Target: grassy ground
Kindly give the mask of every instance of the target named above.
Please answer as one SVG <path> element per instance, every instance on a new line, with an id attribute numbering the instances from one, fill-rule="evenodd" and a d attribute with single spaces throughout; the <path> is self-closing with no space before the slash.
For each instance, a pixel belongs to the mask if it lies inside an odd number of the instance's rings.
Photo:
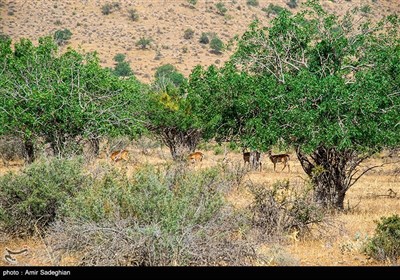
<path id="1" fill-rule="evenodd" d="M 395 163 L 396 158 L 390 159 L 386 157 L 377 156 L 365 162 L 364 167 L 388 163 L 383 166 L 375 169 L 360 179 L 348 192 L 345 201 L 347 211 L 331 216 L 332 224 L 323 231 L 315 231 L 311 235 L 301 238 L 294 234 L 289 238 L 290 242 L 283 244 L 263 244 L 257 249 L 267 252 L 272 256 L 268 263 L 274 265 L 342 266 L 388 265 L 368 259 L 360 250 L 366 238 L 373 235 L 375 228 L 375 221 L 381 217 L 400 213 L 400 180 L 399 163 Z M 5 248 L 16 250 L 28 247 L 28 254 L 15 255 L 18 265 L 51 265 L 53 260 L 43 239 L 39 237 L 26 240 L 17 240 L 4 236 L 0 236 L 0 254 L 2 254 L 0 265 L 11 265 L 4 260 Z M 306 176 L 294 154 L 291 154 L 291 173 L 286 170 L 274 172 L 272 164 L 265 155 L 263 159 L 263 171 L 252 171 L 242 180 L 256 183 L 265 183 L 270 185 L 278 181 L 289 180 L 290 184 L 297 186 L 305 184 Z M 171 161 L 168 149 L 164 148 L 149 148 L 143 153 L 144 149 L 138 144 L 128 147 L 130 154 L 129 162 L 114 163 L 117 167 L 127 171 L 128 176 L 132 176 L 137 168 L 144 164 L 161 165 Z M 225 155 L 214 145 L 209 145 L 208 150 L 202 150 L 205 154 L 204 161 L 194 164 L 190 164 L 191 168 L 198 169 L 222 164 L 224 157 L 227 164 L 242 164 L 243 159 L 240 153 L 230 151 Z M 227 200 L 238 209 L 248 206 L 252 198 L 250 193 L 244 187 L 238 187 L 227 194 Z M 110 161 L 104 152 L 101 157 L 86 166 L 92 173 L 100 163 Z M 21 168 L 21 161 L 13 162 L 8 167 L 0 166 L 0 175 L 10 171 L 15 171 Z M 70 256 L 61 262 L 65 265 L 76 265 L 74 257 Z M 389 189 L 398 194 L 392 198 L 387 196 Z"/>

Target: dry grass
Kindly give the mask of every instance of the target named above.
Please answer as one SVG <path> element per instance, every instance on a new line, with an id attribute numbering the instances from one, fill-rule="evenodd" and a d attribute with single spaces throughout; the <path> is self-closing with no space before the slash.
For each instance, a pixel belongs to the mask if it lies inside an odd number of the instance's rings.
<path id="1" fill-rule="evenodd" d="M 0 27 L 0 32 L 10 35 L 15 41 L 23 37 L 35 41 L 41 36 L 52 34 L 59 29 L 68 28 L 73 34 L 68 46 L 85 51 L 97 51 L 104 66 L 114 66 L 113 56 L 118 53 L 125 53 L 136 76 L 144 82 L 149 82 L 152 78 L 157 67 L 164 64 L 171 63 L 187 76 L 195 65 L 199 64 L 207 66 L 213 63 L 221 64 L 229 58 L 231 51 L 226 51 L 220 55 L 212 54 L 208 45 L 199 44 L 199 39 L 202 32 L 215 32 L 225 44 L 236 35 L 242 34 L 253 19 L 258 18 L 263 24 L 267 24 L 270 20 L 261 9 L 272 3 L 287 8 L 286 0 L 259 0 L 259 7 L 251 7 L 246 4 L 246 0 L 222 1 L 228 10 L 227 16 L 217 15 L 215 5 L 220 0 L 199 0 L 194 9 L 188 7 L 186 0 L 129 0 L 119 1 L 121 8 L 108 15 L 102 15 L 101 8 L 109 0 L 81 0 L 59 1 L 37 0 L 33 1 L 17 0 L 3 0 L 4 5 L 0 9 L 1 22 Z M 322 1 L 322 6 L 330 12 L 334 11 L 340 14 L 351 8 L 368 4 L 373 12 L 366 16 L 374 18 L 394 12 L 400 12 L 400 1 L 378 1 L 374 3 L 369 0 L 336 1 Z M 149 49 L 143 50 L 138 49 L 134 44 L 142 37 L 150 38 L 154 41 Z M 127 12 L 131 9 L 136 9 L 140 19 L 134 22 L 129 17 Z M 184 31 L 189 28 L 195 31 L 193 39 L 183 39 Z M 299 8 L 306 0 L 298 0 Z M 299 9 L 289 9 L 294 12 Z"/>
<path id="2" fill-rule="evenodd" d="M 363 177 L 348 191 L 346 198 L 346 207 L 351 207 L 344 213 L 340 213 L 334 216 L 335 223 L 323 232 L 316 232 L 311 235 L 300 238 L 294 233 L 287 238 L 288 242 L 277 249 L 270 244 L 265 244 L 259 247 L 259 251 L 267 255 L 276 254 L 276 258 L 267 260 L 261 264 L 282 265 L 341 266 L 389 265 L 367 259 L 359 250 L 366 238 L 373 235 L 376 225 L 374 221 L 383 216 L 388 216 L 400 212 L 400 175 L 396 172 L 399 163 L 389 163 L 393 159 L 374 157 L 365 163 L 365 166 L 377 165 L 387 161 L 388 164 L 374 170 Z M 304 180 L 306 176 L 302 170 L 294 154 L 291 154 L 291 172 L 273 172 L 273 165 L 266 156 L 263 160 L 263 171 L 250 171 L 244 176 L 241 187 L 234 188 L 227 195 L 225 199 L 238 209 L 246 208 L 252 202 L 252 196 L 245 186 L 247 182 L 272 184 L 278 181 L 289 180 L 290 184 L 295 186 L 305 184 Z M 147 147 L 147 151 L 143 154 L 143 142 L 135 142 L 127 147 L 130 153 L 130 158 L 128 162 L 120 162 L 113 164 L 118 168 L 126 171 L 128 176 L 132 176 L 141 165 L 148 164 L 159 166 L 170 164 L 172 160 L 167 148 L 155 145 Z M 18 264 L 45 265 L 50 264 L 50 258 L 42 241 L 38 239 L 30 240 L 11 240 L 3 237 L 0 241 L 0 252 L 3 252 L 5 247 L 17 249 L 26 244 L 31 248 L 28 255 L 21 256 Z M 202 150 L 205 154 L 204 161 L 195 164 L 187 163 L 192 169 L 200 169 L 222 164 L 224 154 L 216 155 L 211 149 L 206 151 Z M 97 168 L 101 168 L 101 164 L 110 160 L 104 152 L 100 158 L 87 165 L 87 170 L 93 174 Z M 226 155 L 231 165 L 241 165 L 243 160 L 241 154 L 228 151 Z M 9 167 L 0 167 L 0 175 L 11 169 L 15 170 L 22 167 L 13 162 Z M 391 189 L 398 194 L 393 198 L 386 196 L 388 189 Z M 62 260 L 67 265 L 74 265 L 73 256 L 70 260 Z M 1 265 L 6 265 L 2 256 Z"/>

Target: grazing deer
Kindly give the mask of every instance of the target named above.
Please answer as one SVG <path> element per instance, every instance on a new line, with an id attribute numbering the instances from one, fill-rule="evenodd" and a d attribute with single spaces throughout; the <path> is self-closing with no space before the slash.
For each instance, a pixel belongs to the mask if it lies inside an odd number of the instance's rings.
<path id="1" fill-rule="evenodd" d="M 290 158 L 288 154 L 282 154 L 272 155 L 271 150 L 269 150 L 268 153 L 268 155 L 270 159 L 274 165 L 274 171 L 276 171 L 276 164 L 279 163 L 283 163 L 284 165 L 284 166 L 281 171 L 287 166 L 288 167 L 288 171 L 290 172 L 290 168 L 289 163 Z"/>
<path id="2" fill-rule="evenodd" d="M 249 163 L 247 164 L 255 169 L 258 169 L 258 165 L 260 169 L 260 173 L 262 171 L 261 154 L 261 153 L 257 151 L 249 152 L 244 152 L 244 149 L 243 152 L 244 165 L 246 165 L 246 163 Z"/>
<path id="3" fill-rule="evenodd" d="M 195 163 L 197 161 L 201 162 L 204 156 L 204 154 L 200 152 L 194 152 L 190 154 L 189 153 L 188 160 L 191 161 L 193 163 Z"/>
<path id="4" fill-rule="evenodd" d="M 128 151 L 126 150 L 117 150 L 119 151 L 114 151 L 111 155 L 110 157 L 113 162 L 117 162 L 123 159 L 123 160 L 128 161 Z"/>

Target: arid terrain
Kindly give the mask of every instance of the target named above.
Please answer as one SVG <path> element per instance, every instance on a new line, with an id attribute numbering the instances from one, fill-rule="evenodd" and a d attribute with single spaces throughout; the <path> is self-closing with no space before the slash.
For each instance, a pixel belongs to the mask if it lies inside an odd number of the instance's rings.
<path id="1" fill-rule="evenodd" d="M 299 5 L 295 8 L 289 8 L 286 0 L 260 0 L 258 6 L 247 5 L 245 0 L 198 0 L 196 6 L 189 5 L 187 0 L 130 0 L 118 1 L 96 0 L 36 0 L 32 1 L 12 0 L 0 0 L 0 33 L 8 35 L 14 40 L 22 38 L 28 38 L 36 42 L 40 36 L 53 35 L 56 30 L 68 29 L 73 33 L 69 43 L 61 48 L 70 46 L 83 52 L 97 52 L 104 66 L 112 67 L 114 63 L 113 59 L 116 54 L 121 53 L 125 54 L 136 77 L 143 82 L 150 82 L 154 76 L 155 69 L 160 66 L 169 63 L 173 65 L 187 77 L 190 73 L 193 67 L 198 64 L 206 66 L 213 64 L 220 65 L 229 58 L 233 48 L 227 49 L 220 54 L 216 54 L 211 51 L 209 44 L 201 44 L 199 40 L 202 33 L 213 32 L 227 45 L 236 35 L 240 36 L 254 19 L 259 19 L 265 26 L 273 18 L 273 14 L 268 15 L 264 10 L 271 4 L 285 8 L 293 12 L 298 11 L 305 0 L 294 1 Z M 326 0 L 320 2 L 327 11 L 336 13 L 340 15 L 353 8 L 357 7 L 365 9 L 364 16 L 374 19 L 378 19 L 385 15 L 400 11 L 400 2 L 396 0 Z M 119 3 L 119 8 L 107 15 L 102 14 L 102 8 L 105 3 Z M 142 38 L 151 39 L 150 46 L 144 50 L 135 45 Z M 219 14 L 215 5 L 220 2 L 227 8 L 225 15 Z M 128 10 L 135 10 L 138 18 L 135 22 L 128 17 Z M 189 39 L 183 38 L 187 28 L 194 31 L 193 37 Z"/>
<path id="2" fill-rule="evenodd" d="M 332 216 L 330 225 L 321 232 L 317 231 L 301 239 L 297 235 L 288 236 L 288 242 L 278 243 L 266 243 L 257 248 L 271 257 L 266 264 L 273 265 L 335 266 L 350 266 L 389 265 L 388 263 L 380 262 L 368 258 L 361 250 L 367 238 L 373 236 L 376 226 L 375 222 L 382 217 L 400 213 L 400 159 L 397 155 L 389 158 L 385 152 L 375 156 L 363 164 L 362 168 L 373 166 L 382 166 L 372 170 L 360 179 L 347 193 L 345 211 Z M 249 181 L 253 183 L 265 183 L 266 188 L 277 182 L 288 180 L 292 186 L 303 186 L 307 179 L 294 152 L 290 152 L 290 172 L 286 169 L 281 172 L 282 164 L 278 164 L 275 173 L 273 169 L 273 165 L 266 155 L 262 154 L 263 171 L 252 171 L 244 178 L 244 182 Z M 39 237 L 26 240 L 12 239 L 0 240 L 0 253 L 5 254 L 5 247 L 16 251 L 28 247 L 28 253 L 16 256 L 18 265 L 54 265 L 51 249 L 45 245 L 45 240 Z M 167 147 L 162 147 L 147 149 L 145 156 L 138 147 L 144 146 L 139 142 L 135 142 L 127 148 L 130 154 L 129 162 L 122 161 L 114 164 L 119 168 L 126 171 L 128 176 L 132 176 L 136 169 L 145 164 L 160 166 L 173 162 Z M 222 164 L 224 157 L 227 164 L 243 164 L 242 154 L 230 151 L 225 155 L 215 151 L 222 150 L 215 144 L 203 145 L 204 161 L 193 164 L 187 163 L 194 169 L 206 168 Z M 251 194 L 244 188 L 238 188 L 231 191 L 226 197 L 227 201 L 239 209 L 248 206 L 252 199 Z M 1 176 L 9 171 L 17 171 L 21 169 L 22 165 L 20 161 L 10 162 L 8 167 L 0 166 Z M 87 166 L 88 170 L 95 170 L 98 165 L 106 162 L 111 163 L 105 151 L 100 157 Z M 72 256 L 63 259 L 61 263 L 65 265 L 77 265 L 77 260 Z M 1 256 L 0 265 L 10 265 Z M 389 189 L 397 194 L 389 196 Z M 253 265 L 265 265 L 265 263 Z"/>
<path id="3" fill-rule="evenodd" d="M 252 20 L 258 19 L 266 26 L 274 16 L 261 10 L 271 4 L 278 5 L 296 13 L 306 0 L 298 0 L 298 8 L 289 8 L 287 4 L 288 0 L 260 0 L 258 6 L 248 6 L 245 0 L 198 0 L 196 5 L 190 5 L 187 0 L 130 0 L 118 1 L 96 0 L 23 0 L 0 0 L 0 34 L 8 35 L 15 41 L 26 37 L 36 42 L 40 36 L 53 35 L 56 30 L 69 29 L 72 33 L 72 37 L 62 50 L 71 47 L 82 52 L 97 52 L 103 66 L 111 68 L 114 64 L 114 56 L 119 53 L 125 54 L 136 77 L 141 81 L 148 83 L 152 82 L 156 68 L 169 62 L 187 77 L 195 65 L 221 65 L 228 59 L 234 48 L 227 48 L 220 54 L 211 51 L 210 45 L 200 43 L 199 38 L 203 32 L 213 32 L 226 44 L 244 32 Z M 382 217 L 400 213 L 400 156 L 389 157 L 386 151 L 366 161 L 361 167 L 379 166 L 365 175 L 346 193 L 345 210 L 332 216 L 332 225 L 326 228 L 324 232 L 316 232 L 303 238 L 293 235 L 288 237 L 288 242 L 277 245 L 266 244 L 257 248 L 272 257 L 259 265 L 343 266 L 356 266 L 389 265 L 389 263 L 379 262 L 368 258 L 360 251 L 367 238 L 373 236 L 377 221 Z M 13 239 L 0 235 L 0 266 L 10 265 L 54 265 L 53 254 L 41 236 L 25 240 Z M 290 156 L 290 173 L 279 164 L 275 173 L 267 156 L 263 154 L 263 170 L 250 172 L 244 179 L 256 183 L 265 183 L 267 187 L 279 181 L 288 180 L 292 186 L 302 186 L 307 183 L 307 177 L 293 151 L 278 151 L 274 152 L 288 152 Z M 365 9 L 364 16 L 379 20 L 381 16 L 400 12 L 400 0 L 327 0 L 322 2 L 323 7 L 340 15 L 353 8 L 358 7 Z M 136 169 L 144 164 L 160 165 L 173 162 L 166 146 L 149 148 L 144 154 L 139 148 L 142 144 L 136 142 L 127 147 L 131 155 L 129 161 L 116 163 L 117 167 L 126 170 L 128 175 L 132 175 Z M 226 154 L 215 151 L 222 148 L 213 143 L 207 148 L 202 147 L 198 149 L 206 154 L 202 162 L 191 165 L 191 168 L 204 168 L 222 164 L 225 155 L 229 164 L 243 163 L 242 153 L 230 151 Z M 238 188 L 231 191 L 226 198 L 237 209 L 247 207 L 252 199 L 251 194 L 244 188 Z M 0 176 L 10 171 L 19 171 L 23 166 L 23 160 L 11 162 L 5 167 L 0 160 Z M 11 264 L 4 259 L 6 248 L 18 251 L 27 247 L 27 252 L 16 256 L 16 262 Z M 86 167 L 93 170 L 101 163 L 110 162 L 108 153 L 103 151 L 102 156 Z M 119 3 L 119 8 L 107 15 L 102 14 L 102 7 L 107 3 Z M 145 50 L 136 45 L 140 38 L 151 39 L 150 45 Z M 71 256 L 62 260 L 62 265 L 77 265 L 77 258 Z M 227 9 L 225 15 L 218 14 L 216 6 L 220 1 Z M 138 20 L 129 19 L 128 11 L 133 9 L 137 12 Z M 195 32 L 192 38 L 184 39 L 186 29 L 191 29 Z"/>

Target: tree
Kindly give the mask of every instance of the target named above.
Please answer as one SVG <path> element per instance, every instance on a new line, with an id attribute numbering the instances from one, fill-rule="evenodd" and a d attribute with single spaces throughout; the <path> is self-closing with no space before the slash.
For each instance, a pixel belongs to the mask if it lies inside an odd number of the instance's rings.
<path id="1" fill-rule="evenodd" d="M 327 13 L 315 1 L 308 4 L 312 7 L 293 16 L 284 10 L 272 22 L 271 27 L 262 28 L 255 21 L 238 42 L 238 49 L 223 69 L 193 72 L 188 86 L 199 95 L 214 95 L 209 106 L 213 108 L 208 118 L 216 120 L 214 126 L 216 135 L 223 139 L 235 138 L 253 148 L 265 151 L 277 143 L 283 146 L 294 146 L 300 163 L 313 184 L 315 200 L 323 206 L 343 209 L 346 191 L 364 174 L 373 167 L 360 170 L 360 164 L 372 154 L 385 148 L 398 146 L 400 142 L 399 108 L 400 104 L 400 49 L 397 17 L 391 16 L 374 25 L 365 18 L 361 25 L 354 25 L 354 14 L 349 12 L 342 19 Z"/>
<path id="2" fill-rule="evenodd" d="M 146 103 L 148 106 L 146 110 L 147 129 L 154 133 L 169 149 L 174 160 L 183 160 L 187 154 L 194 151 L 201 138 L 203 129 L 201 121 L 191 109 L 196 104 L 187 97 L 183 88 L 179 88 L 172 86 L 167 86 L 165 91 L 157 91 L 149 94 L 149 98 Z"/>
<path id="3" fill-rule="evenodd" d="M 39 38 L 39 44 L 36 48 L 29 40 L 23 39 L 19 42 L 15 43 L 14 50 L 11 49 L 11 40 L 3 44 L 0 53 L 0 60 L 3 66 L 1 78 L 0 101 L 0 111 L 2 112 L 0 120 L 1 134 L 15 135 L 23 139 L 27 152 L 26 161 L 31 162 L 35 159 L 34 142 L 40 138 L 51 144 L 55 154 L 62 155 L 65 147 L 68 143 L 80 137 L 94 141 L 103 135 L 125 134 L 134 135 L 141 129 L 138 120 L 141 114 L 138 110 L 140 86 L 136 80 L 132 79 L 122 81 L 100 66 L 98 58 L 93 54 L 82 55 L 70 49 L 62 55 L 58 55 L 56 46 L 50 37 Z"/>
<path id="4" fill-rule="evenodd" d="M 157 68 L 155 74 L 155 83 L 159 85 L 167 85 L 172 83 L 175 87 L 178 87 L 184 84 L 186 80 L 183 74 L 179 73 L 175 66 L 171 64 L 166 64 Z M 163 90 L 165 89 L 164 87 Z"/>

